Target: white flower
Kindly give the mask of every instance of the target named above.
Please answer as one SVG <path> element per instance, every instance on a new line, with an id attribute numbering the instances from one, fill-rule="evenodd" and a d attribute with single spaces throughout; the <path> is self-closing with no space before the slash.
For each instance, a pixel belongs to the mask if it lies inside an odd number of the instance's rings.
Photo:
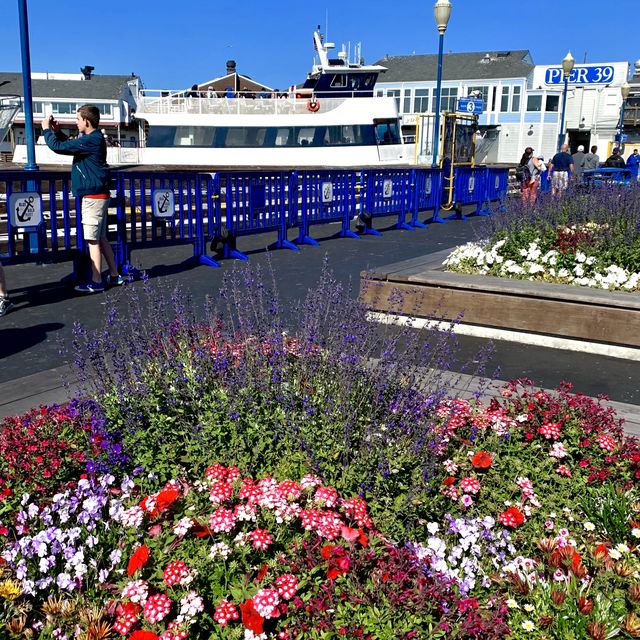
<path id="1" fill-rule="evenodd" d="M 533 622 L 530 620 L 524 620 L 521 625 L 523 630 L 530 632 L 535 630 L 535 626 Z"/>
<path id="2" fill-rule="evenodd" d="M 621 553 L 622 554 L 624 554 L 629 553 L 630 549 L 629 548 L 626 544 L 622 543 L 616 545 L 615 549 Z"/>
<path id="3" fill-rule="evenodd" d="M 595 526 L 594 524 L 588 521 L 583 524 L 583 528 L 587 531 L 594 531 L 596 527 Z"/>
<path id="4" fill-rule="evenodd" d="M 640 528 L 636 528 L 633 528 L 631 532 L 631 535 L 636 538 L 640 538 Z"/>
<path id="5" fill-rule="evenodd" d="M 621 552 L 619 550 L 615 549 L 611 549 L 610 551 L 609 549 L 609 555 L 611 559 L 615 560 L 619 560 L 622 556 Z"/>
<path id="6" fill-rule="evenodd" d="M 514 609 L 519 608 L 519 606 L 516 600 L 512 598 L 508 599 L 507 598 L 506 604 L 508 608 Z"/>
<path id="7" fill-rule="evenodd" d="M 532 604 L 528 603 L 524 605 L 524 610 L 530 613 L 531 611 L 532 613 L 535 609 L 535 608 Z"/>
<path id="8" fill-rule="evenodd" d="M 427 525 L 427 529 L 432 536 L 433 536 L 438 532 L 439 528 L 439 527 L 438 523 L 432 522 L 431 522 Z"/>

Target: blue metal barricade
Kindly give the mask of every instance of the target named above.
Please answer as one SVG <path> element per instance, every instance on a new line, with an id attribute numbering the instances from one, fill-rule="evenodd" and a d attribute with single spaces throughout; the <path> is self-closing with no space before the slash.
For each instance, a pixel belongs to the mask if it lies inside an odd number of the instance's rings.
<path id="1" fill-rule="evenodd" d="M 364 169 L 361 174 L 361 185 L 364 190 L 360 204 L 360 216 L 364 226 L 364 234 L 382 235 L 372 226 L 372 218 L 397 214 L 396 229 L 414 230 L 412 226 L 406 222 L 407 213 L 413 214 L 414 206 L 412 182 L 412 169 Z"/>
<path id="2" fill-rule="evenodd" d="M 298 210 L 298 198 L 300 215 L 295 221 L 290 218 L 290 224 L 297 224 L 299 228 L 298 242 L 313 245 L 320 244 L 310 235 L 310 226 L 324 223 L 341 222 L 341 227 L 337 234 L 340 237 L 359 238 L 350 228 L 350 222 L 356 211 L 356 176 L 355 171 L 343 170 L 306 170 L 300 172 L 300 190 L 295 203 L 293 201 L 294 194 L 290 188 L 289 194 L 292 205 L 291 212 Z"/>
<path id="3" fill-rule="evenodd" d="M 483 213 L 488 214 L 492 214 L 492 203 L 498 202 L 500 209 L 508 191 L 509 169 L 497 167 L 487 167 L 485 181 L 485 199 Z"/>
<path id="4" fill-rule="evenodd" d="M 586 170 L 583 173 L 583 181 L 586 186 L 595 187 L 612 184 L 623 185 L 627 186 L 636 182 L 636 177 L 631 169 L 613 168 L 608 168 L 602 167 L 602 168 Z"/>
<path id="5" fill-rule="evenodd" d="M 428 226 L 424 223 L 419 221 L 420 212 L 433 211 L 433 216 L 437 215 L 440 205 L 442 194 L 442 171 L 438 168 L 421 168 L 413 170 L 412 182 L 413 196 L 413 212 L 410 224 L 414 227 L 425 228 Z"/>
<path id="6" fill-rule="evenodd" d="M 298 251 L 298 247 L 287 239 L 289 172 L 222 172 L 213 176 L 212 191 L 212 200 L 216 215 L 216 223 L 224 240 L 223 247 L 224 258 L 249 259 L 246 255 L 236 248 L 236 239 L 241 236 L 256 234 L 272 231 L 277 232 L 277 239 L 270 248 L 286 248 Z"/>
<path id="7" fill-rule="evenodd" d="M 0 172 L 0 198 L 4 198 L 7 212 L 6 233 L 7 241 L 0 246 L 0 261 L 3 265 L 30 262 L 55 262 L 71 260 L 74 264 L 74 271 L 70 279 L 75 280 L 81 277 L 80 270 L 86 259 L 86 248 L 83 241 L 80 220 L 80 200 L 71 196 L 71 180 L 69 171 L 31 171 L 18 170 Z"/>
<path id="8" fill-rule="evenodd" d="M 460 211 L 448 217 L 450 218 L 467 219 L 467 215 L 487 215 L 483 210 L 483 203 L 485 199 L 486 190 L 487 168 L 483 166 L 481 167 L 464 167 L 455 167 L 454 202 L 458 205 L 462 206 L 471 205 L 476 205 L 476 210 L 464 216 Z"/>
<path id="9" fill-rule="evenodd" d="M 119 268 L 126 274 L 133 270 L 130 260 L 131 249 L 187 244 L 193 245 L 193 255 L 190 262 L 212 266 L 219 266 L 217 262 L 206 256 L 204 248 L 204 211 L 207 200 L 207 182 L 210 175 L 184 172 L 159 173 L 155 172 L 121 171 L 114 174 L 118 196 L 118 241 L 116 260 Z"/>

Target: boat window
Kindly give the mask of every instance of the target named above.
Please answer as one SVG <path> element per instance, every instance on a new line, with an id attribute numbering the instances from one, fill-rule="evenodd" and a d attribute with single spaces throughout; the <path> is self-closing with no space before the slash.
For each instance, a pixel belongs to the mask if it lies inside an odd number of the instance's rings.
<path id="1" fill-rule="evenodd" d="M 372 74 L 368 74 L 365 78 L 364 82 L 364 86 L 368 88 L 373 86 L 373 85 L 375 81 L 375 76 Z"/>
<path id="2" fill-rule="evenodd" d="M 333 78 L 331 82 L 331 87 L 346 87 L 347 85 L 347 78 L 346 74 L 336 74 Z"/>
<path id="3" fill-rule="evenodd" d="M 158 148 L 185 147 L 244 148 L 263 148 L 305 146 L 329 146 L 372 145 L 376 144 L 376 132 L 373 125 L 354 125 L 307 127 L 202 127 L 151 126 L 148 131 L 147 146 Z M 374 126 L 382 132 L 378 134 L 385 141 L 380 144 L 389 144 L 399 141 L 398 126 L 396 121 L 384 121 Z"/>
<path id="4" fill-rule="evenodd" d="M 390 121 L 376 122 L 375 129 L 377 143 L 381 145 L 394 144 L 400 144 L 401 141 L 399 129 L 397 121 L 393 120 Z"/>
<path id="5" fill-rule="evenodd" d="M 249 127 L 245 128 L 241 127 L 232 127 L 227 129 L 227 133 L 224 142 L 221 146 L 226 147 L 259 147 L 264 145 L 266 134 L 266 128 L 260 127 Z"/>
<path id="6" fill-rule="evenodd" d="M 175 127 L 169 126 L 150 126 L 147 137 L 147 147 L 174 147 Z"/>
<path id="7" fill-rule="evenodd" d="M 284 146 L 292 146 L 295 139 L 292 127 L 282 127 L 277 129 L 275 139 L 275 147 Z"/>
<path id="8" fill-rule="evenodd" d="M 208 147 L 212 145 L 214 129 L 210 127 L 184 126 L 177 126 L 175 129 L 174 146 L 191 146 L 200 147 L 204 146 Z"/>
<path id="9" fill-rule="evenodd" d="M 315 131 L 315 127 L 306 127 L 297 129 L 297 146 L 306 146 L 313 145 Z"/>

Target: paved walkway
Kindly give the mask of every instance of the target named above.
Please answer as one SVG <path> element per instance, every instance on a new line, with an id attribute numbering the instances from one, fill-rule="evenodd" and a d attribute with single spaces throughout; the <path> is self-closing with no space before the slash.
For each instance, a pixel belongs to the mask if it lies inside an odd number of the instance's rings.
<path id="1" fill-rule="evenodd" d="M 21 411 L 35 404 L 63 400 L 66 392 L 60 385 L 61 374 L 66 371 L 72 380 L 73 374 L 60 350 L 70 341 L 74 321 L 80 322 L 89 329 L 99 327 L 106 310 L 112 306 L 121 307 L 124 303 L 121 289 L 113 289 L 102 295 L 82 297 L 60 284 L 60 279 L 70 272 L 70 264 L 9 266 L 5 269 L 10 292 L 17 308 L 0 320 L 0 416 Z M 388 230 L 382 237 L 365 236 L 357 240 L 329 238 L 338 228 L 334 225 L 313 228 L 316 237 L 322 241 L 320 247 L 303 247 L 300 252 L 283 250 L 270 253 L 271 262 L 285 301 L 300 297 L 316 282 L 326 255 L 337 280 L 353 284 L 353 296 L 357 295 L 359 275 L 362 270 L 442 250 L 474 239 L 487 220 L 475 219 L 469 222 L 456 221 L 413 231 Z M 494 377 L 504 380 L 524 376 L 531 378 L 541 387 L 554 388 L 562 380 L 572 380 L 576 390 L 593 396 L 604 393 L 625 406 L 620 407 L 628 416 L 635 416 L 636 405 L 640 405 L 640 363 L 601 356 L 568 352 L 507 342 L 496 342 L 494 356 L 489 370 L 495 370 Z M 170 285 L 177 284 L 190 292 L 197 305 L 208 295 L 215 294 L 231 264 L 227 261 L 220 270 L 207 267 L 186 268 L 180 263 L 190 256 L 190 247 L 174 247 L 134 252 L 132 260 L 152 277 Z M 267 254 L 263 248 L 275 239 L 267 234 L 239 239 L 238 248 L 249 254 L 253 264 L 266 266 Z M 460 361 L 468 360 L 485 343 L 483 339 L 460 336 Z M 393 223 L 393 218 L 378 220 L 380 229 Z"/>

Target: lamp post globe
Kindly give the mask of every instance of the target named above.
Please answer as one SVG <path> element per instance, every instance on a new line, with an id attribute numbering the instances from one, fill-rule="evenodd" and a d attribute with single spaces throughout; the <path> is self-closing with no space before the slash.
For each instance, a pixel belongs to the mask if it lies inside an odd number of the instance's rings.
<path id="1" fill-rule="evenodd" d="M 437 28 L 439 33 L 442 34 L 445 32 L 451 15 L 452 7 L 450 0 L 437 0 L 434 6 L 434 14 Z"/>
<path id="2" fill-rule="evenodd" d="M 621 87 L 621 94 L 622 98 L 626 101 L 628 97 L 630 92 L 630 88 L 631 88 L 628 82 L 624 82 Z"/>
<path id="3" fill-rule="evenodd" d="M 432 138 L 433 150 L 433 166 L 437 166 L 438 156 L 438 144 L 441 100 L 443 52 L 444 35 L 451 15 L 452 7 L 450 0 L 437 0 L 434 6 L 434 13 L 437 29 L 439 33 L 438 67 L 437 76 L 436 99 L 433 134 Z"/>
<path id="4" fill-rule="evenodd" d="M 567 79 L 570 75 L 575 65 L 575 61 L 573 57 L 569 51 L 562 62 L 563 73 Z"/>

